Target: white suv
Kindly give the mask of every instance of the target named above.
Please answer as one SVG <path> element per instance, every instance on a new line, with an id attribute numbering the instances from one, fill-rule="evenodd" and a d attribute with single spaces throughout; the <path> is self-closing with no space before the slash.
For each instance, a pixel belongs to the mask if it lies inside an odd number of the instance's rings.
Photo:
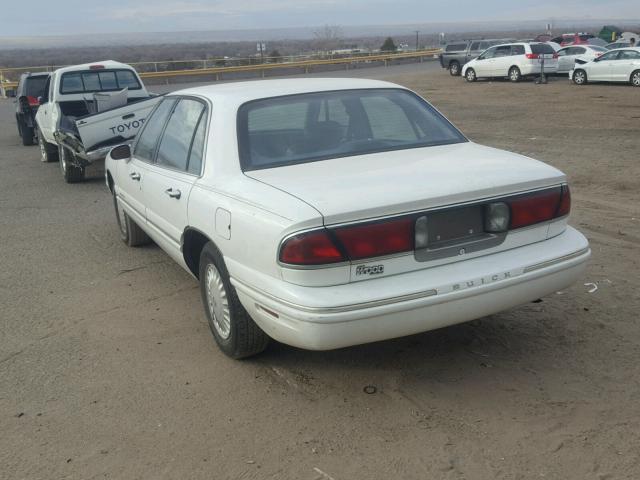
<path id="1" fill-rule="evenodd" d="M 513 43 L 494 46 L 486 50 L 477 58 L 468 63 L 463 67 L 462 74 L 469 82 L 473 82 L 480 78 L 502 78 L 507 77 L 514 82 L 518 82 L 524 77 L 540 74 L 543 60 L 545 74 L 556 73 L 558 68 L 558 56 L 551 45 L 543 43 Z"/>

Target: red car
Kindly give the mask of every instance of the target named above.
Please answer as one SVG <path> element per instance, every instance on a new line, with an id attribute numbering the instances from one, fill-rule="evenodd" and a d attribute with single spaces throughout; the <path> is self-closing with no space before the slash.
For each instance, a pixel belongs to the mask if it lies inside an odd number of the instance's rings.
<path id="1" fill-rule="evenodd" d="M 592 34 L 586 33 L 567 33 L 560 36 L 556 37 L 550 40 L 563 46 L 572 45 L 587 44 L 590 39 L 596 37 Z"/>

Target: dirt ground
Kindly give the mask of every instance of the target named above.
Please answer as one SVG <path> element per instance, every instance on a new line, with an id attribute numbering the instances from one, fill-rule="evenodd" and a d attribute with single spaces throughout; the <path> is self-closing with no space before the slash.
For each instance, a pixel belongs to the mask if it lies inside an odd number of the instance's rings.
<path id="1" fill-rule="evenodd" d="M 595 85 L 577 87 L 560 78 L 545 86 L 499 81 L 469 84 L 430 64 L 349 73 L 389 79 L 416 89 L 440 109 L 474 141 L 527 154 L 565 170 L 571 181 L 574 203 L 571 222 L 589 238 L 594 254 L 584 278 L 571 288 L 534 303 L 472 322 L 407 338 L 329 352 L 306 352 L 275 343 L 260 357 L 234 362 L 218 351 L 209 333 L 196 282 L 155 246 L 130 250 L 119 240 L 111 199 L 99 175 L 82 185 L 64 185 L 57 164 L 40 164 L 37 147 L 20 146 L 9 100 L 0 100 L 0 479 L 337 479 L 639 479 L 640 475 L 640 298 L 638 291 L 640 251 L 640 90 L 629 86 Z M 364 386 L 375 386 L 375 394 L 364 393 Z"/>

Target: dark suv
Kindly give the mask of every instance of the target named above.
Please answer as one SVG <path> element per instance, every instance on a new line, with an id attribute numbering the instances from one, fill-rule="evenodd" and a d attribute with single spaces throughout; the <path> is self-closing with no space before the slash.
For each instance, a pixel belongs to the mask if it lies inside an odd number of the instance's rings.
<path id="1" fill-rule="evenodd" d="M 16 93 L 16 118 L 19 134 L 22 139 L 23 145 L 33 145 L 35 132 L 35 115 L 39 105 L 38 98 L 43 96 L 46 82 L 50 73 L 42 72 L 44 73 L 26 73 L 21 75 Z"/>
<path id="2" fill-rule="evenodd" d="M 442 68 L 448 69 L 452 76 L 459 76 L 463 65 L 479 56 L 484 51 L 490 47 L 499 44 L 513 41 L 509 39 L 483 39 L 481 40 L 470 40 L 450 43 L 446 45 L 439 57 Z"/>

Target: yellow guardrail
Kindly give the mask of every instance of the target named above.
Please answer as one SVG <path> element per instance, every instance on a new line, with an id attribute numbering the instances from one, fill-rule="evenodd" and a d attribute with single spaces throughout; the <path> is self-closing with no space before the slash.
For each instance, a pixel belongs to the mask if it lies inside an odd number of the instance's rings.
<path id="1" fill-rule="evenodd" d="M 142 62 L 129 64 L 137 70 L 142 78 L 151 79 L 166 79 L 178 77 L 210 75 L 215 75 L 217 80 L 222 75 L 226 73 L 252 72 L 256 71 L 261 72 L 286 68 L 303 68 L 307 74 L 313 67 L 327 65 L 345 65 L 348 69 L 349 65 L 361 63 L 384 62 L 386 66 L 390 61 L 404 59 L 433 57 L 442 51 L 438 49 L 426 49 L 418 51 L 398 53 L 358 55 L 354 56 L 317 59 L 309 58 L 309 56 L 265 58 L 268 63 L 251 63 L 247 65 L 224 66 L 206 67 L 207 63 L 235 63 L 248 61 L 253 62 L 257 59 L 221 59 L 199 60 L 187 60 L 156 62 Z M 63 66 L 37 66 L 33 67 L 22 67 L 0 68 L 0 86 L 6 91 L 17 87 L 17 81 L 5 81 L 7 73 L 46 71 L 52 71 Z M 164 70 L 158 70 L 158 65 L 193 64 L 198 64 L 202 62 L 202 67 L 186 69 Z M 153 71 L 142 71 L 148 66 L 153 66 Z"/>

